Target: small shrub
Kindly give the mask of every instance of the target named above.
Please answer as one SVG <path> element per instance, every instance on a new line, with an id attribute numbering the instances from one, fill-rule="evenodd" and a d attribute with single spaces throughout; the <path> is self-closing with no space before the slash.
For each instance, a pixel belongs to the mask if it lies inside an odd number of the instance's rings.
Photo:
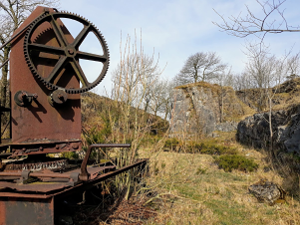
<path id="1" fill-rule="evenodd" d="M 208 140 L 200 141 L 202 142 L 196 141 L 187 141 L 183 143 L 183 142 L 176 138 L 171 138 L 166 140 L 164 147 L 170 150 L 171 151 L 183 152 L 188 153 L 199 153 L 213 155 L 222 155 L 226 154 L 233 155 L 237 153 L 237 152 L 236 148 L 231 147 L 231 146 L 219 144 L 214 141 Z"/>
<path id="2" fill-rule="evenodd" d="M 79 156 L 77 152 L 62 152 L 61 155 L 61 157 L 69 159 L 79 159 Z"/>
<path id="3" fill-rule="evenodd" d="M 230 172 L 234 169 L 235 169 L 247 172 L 251 172 L 257 170 L 258 166 L 259 165 L 255 163 L 253 159 L 249 159 L 243 156 L 239 155 L 223 155 L 216 159 L 215 160 L 215 161 L 218 165 L 220 169 L 224 169 L 224 171 L 229 172 Z"/>
<path id="4" fill-rule="evenodd" d="M 199 153 L 213 155 L 221 155 L 228 154 L 233 155 L 237 153 L 236 149 L 232 147 L 219 144 L 209 141 L 205 141 L 207 142 L 189 142 L 187 148 L 187 152 L 192 153 Z"/>
<path id="5" fill-rule="evenodd" d="M 208 169 L 204 169 L 199 166 L 196 172 L 196 175 L 205 174 L 207 170 Z"/>
<path id="6" fill-rule="evenodd" d="M 177 146 L 179 146 L 180 141 L 176 138 L 170 138 L 166 140 L 164 146 L 164 148 L 167 148 L 171 150 L 171 151 L 176 150 Z"/>

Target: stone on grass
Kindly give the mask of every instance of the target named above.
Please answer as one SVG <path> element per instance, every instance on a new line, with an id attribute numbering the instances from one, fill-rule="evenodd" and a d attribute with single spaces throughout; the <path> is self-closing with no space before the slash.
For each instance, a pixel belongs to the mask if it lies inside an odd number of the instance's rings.
<path id="1" fill-rule="evenodd" d="M 255 196 L 258 200 L 260 202 L 265 202 L 269 204 L 270 205 L 274 205 L 275 203 L 284 201 L 286 192 L 278 185 L 265 179 L 262 179 L 256 183 L 249 186 L 249 192 Z"/>

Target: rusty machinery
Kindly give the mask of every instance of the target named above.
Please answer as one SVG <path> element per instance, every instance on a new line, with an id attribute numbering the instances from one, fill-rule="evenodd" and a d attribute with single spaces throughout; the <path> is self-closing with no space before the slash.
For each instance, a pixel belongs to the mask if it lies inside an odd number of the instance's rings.
<path id="1" fill-rule="evenodd" d="M 82 145 L 81 136 L 81 112 L 80 93 L 84 93 L 99 84 L 105 75 L 109 65 L 109 54 L 107 45 L 102 35 L 94 25 L 85 19 L 77 15 L 49 8 L 37 7 L 35 11 L 29 16 L 14 34 L 10 41 L 5 44 L 11 44 L 10 63 L 10 108 L 0 107 L 1 113 L 9 112 L 10 139 L 1 139 L 0 150 L 0 225 L 9 224 L 54 224 L 55 219 L 54 206 L 58 199 L 75 192 L 85 190 L 112 176 L 137 166 L 145 164 L 146 160 L 141 160 L 129 166 L 118 169 L 113 165 L 98 165 L 88 166 L 89 157 L 93 148 L 119 147 L 128 148 L 131 144 L 95 144 L 88 147 L 84 159 L 78 162 L 73 162 L 64 158 L 50 158 L 47 154 L 75 151 L 81 150 Z M 102 69 L 97 77 L 93 82 L 88 80 L 80 64 L 80 60 L 86 60 L 102 63 Z M 103 53 L 99 55 L 79 50 L 81 45 L 90 32 L 94 35 L 102 48 Z M 82 29 L 77 36 L 73 37 L 64 24 L 63 19 L 68 19 L 77 22 Z"/>

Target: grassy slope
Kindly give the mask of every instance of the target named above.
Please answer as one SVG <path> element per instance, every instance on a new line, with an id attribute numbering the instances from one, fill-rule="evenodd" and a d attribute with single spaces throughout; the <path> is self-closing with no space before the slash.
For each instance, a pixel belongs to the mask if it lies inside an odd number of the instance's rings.
<path id="1" fill-rule="evenodd" d="M 248 193 L 248 189 L 249 185 L 253 184 L 261 178 L 265 178 L 278 184 L 283 185 L 283 179 L 272 170 L 268 172 L 264 172 L 264 167 L 271 167 L 263 160 L 266 156 L 261 153 L 252 149 L 246 149 L 233 141 L 228 144 L 238 147 L 240 154 L 254 159 L 260 166 L 256 172 L 246 173 L 238 171 L 226 172 L 219 170 L 217 165 L 214 164 L 213 156 L 202 154 L 189 154 L 170 152 L 159 152 L 154 154 L 149 151 L 144 150 L 140 150 L 140 155 L 150 156 L 152 173 L 148 180 L 149 185 L 154 187 L 160 195 L 153 201 L 162 205 L 159 210 L 159 217 L 166 224 L 300 224 L 300 203 L 288 195 L 286 203 L 270 206 L 265 203 L 258 203 L 255 197 Z M 149 221 L 148 224 L 161 224 Z M 215 141 L 226 141 L 224 139 Z"/>

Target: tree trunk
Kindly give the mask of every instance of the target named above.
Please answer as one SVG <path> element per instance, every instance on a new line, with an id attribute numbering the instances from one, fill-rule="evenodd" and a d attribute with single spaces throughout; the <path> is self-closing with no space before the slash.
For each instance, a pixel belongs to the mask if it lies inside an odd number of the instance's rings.
<path id="1" fill-rule="evenodd" d="M 8 83 L 7 79 L 8 75 L 8 63 L 6 63 L 2 68 L 1 88 L 1 106 L 6 107 L 8 106 L 9 102 L 8 100 L 7 102 L 7 87 Z M 9 57 L 10 47 L 8 46 L 7 45 L 4 49 L 3 62 L 5 62 Z"/>

